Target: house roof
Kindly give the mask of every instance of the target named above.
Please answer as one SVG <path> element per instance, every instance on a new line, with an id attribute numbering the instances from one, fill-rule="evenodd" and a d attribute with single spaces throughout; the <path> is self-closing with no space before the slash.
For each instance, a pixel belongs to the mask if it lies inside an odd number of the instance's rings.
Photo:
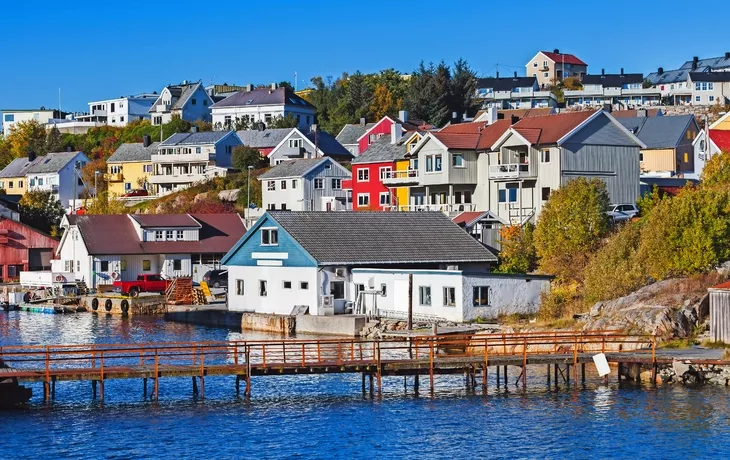
<path id="1" fill-rule="evenodd" d="M 694 119 L 694 115 L 682 115 L 680 116 L 644 117 L 630 118 L 622 118 L 618 120 L 621 124 L 638 137 L 641 141 L 645 143 L 648 149 L 675 148 L 683 138 L 687 128 Z"/>
<path id="2" fill-rule="evenodd" d="M 445 146 L 450 149 L 476 150 L 479 141 L 480 133 L 475 133 L 468 134 L 462 133 L 437 132 L 429 133 L 441 142 Z"/>
<path id="3" fill-rule="evenodd" d="M 269 215 L 321 265 L 341 265 L 429 263 L 497 262 L 496 256 L 455 224 L 445 214 L 437 212 L 318 212 L 267 211 Z"/>
<path id="4" fill-rule="evenodd" d="M 497 78 L 493 77 L 481 78 L 477 79 L 477 88 L 491 88 L 495 91 L 512 91 L 513 88 L 522 87 L 532 87 L 536 85 L 537 81 L 536 77 L 529 76 L 531 77 L 503 77 Z"/>
<path id="5" fill-rule="evenodd" d="M 189 83 L 177 85 L 168 85 L 167 88 L 173 98 L 176 98 L 170 109 L 173 110 L 182 108 L 190 97 L 194 94 L 198 87 L 203 85 L 199 82 Z M 156 111 L 156 103 L 162 96 L 162 92 L 156 99 L 152 106 L 148 109 L 150 113 Z"/>
<path id="6" fill-rule="evenodd" d="M 730 131 L 724 130 L 710 129 L 709 134 L 710 138 L 719 150 L 726 152 L 730 152 Z"/>
<path id="7" fill-rule="evenodd" d="M 538 116 L 549 115 L 555 113 L 555 109 L 551 108 L 534 108 L 530 109 L 518 109 L 498 110 L 498 119 L 505 119 L 510 120 L 514 116 L 520 119 L 522 118 Z M 476 114 L 474 120 L 475 122 L 480 117 L 486 114 L 487 110 L 479 110 Z"/>
<path id="8" fill-rule="evenodd" d="M 231 107 L 238 107 L 268 105 L 285 105 L 296 106 L 304 108 L 314 109 L 313 105 L 298 95 L 288 87 L 280 87 L 273 90 L 266 88 L 261 88 L 250 91 L 240 91 L 214 104 L 212 108 Z"/>
<path id="9" fill-rule="evenodd" d="M 225 137 L 232 133 L 232 131 L 214 131 L 210 132 L 199 132 L 177 133 L 172 135 L 159 144 L 159 147 L 182 145 L 190 145 L 215 144 Z"/>
<path id="10" fill-rule="evenodd" d="M 62 169 L 80 153 L 84 153 L 79 151 L 72 152 L 59 152 L 49 153 L 42 157 L 42 160 L 36 163 L 28 169 L 27 173 L 51 173 L 60 171 Z"/>
<path id="11" fill-rule="evenodd" d="M 299 158 L 282 162 L 272 168 L 259 176 L 259 180 L 273 179 L 295 177 L 301 177 L 305 175 L 310 171 L 320 165 L 326 163 L 337 163 L 329 157 L 322 157 L 324 158 L 308 159 Z"/>
<path id="12" fill-rule="evenodd" d="M 595 114 L 597 111 L 590 111 L 572 112 L 546 116 L 532 117 L 522 119 L 513 126 L 514 130 L 527 140 L 534 145 L 544 145 L 557 144 L 559 140 L 576 128 L 582 123 Z"/>
<path id="13" fill-rule="evenodd" d="M 458 225 L 464 225 L 465 227 L 469 227 L 476 221 L 480 219 L 485 216 L 490 215 L 490 211 L 465 211 L 452 218 L 453 222 Z"/>
<path id="14" fill-rule="evenodd" d="M 200 224 L 188 214 L 161 215 L 149 214 L 131 214 L 130 217 L 139 223 L 140 227 L 145 228 L 161 228 L 182 227 L 186 228 L 195 227 L 200 227 Z"/>
<path id="15" fill-rule="evenodd" d="M 622 74 L 607 74 L 585 75 L 582 80 L 582 85 L 601 85 L 604 87 L 621 87 L 625 84 L 641 84 L 644 80 L 643 74 Z"/>
<path id="16" fill-rule="evenodd" d="M 690 79 L 694 82 L 730 82 L 730 72 L 722 71 L 720 72 L 694 72 L 690 73 Z"/>
<path id="17" fill-rule="evenodd" d="M 338 134 L 337 134 L 336 138 L 342 145 L 356 144 L 358 143 L 358 139 L 368 130 L 373 127 L 376 123 L 367 123 L 364 127 L 359 124 L 346 124 Z"/>
<path id="18" fill-rule="evenodd" d="M 304 135 L 311 143 L 316 145 L 319 151 L 328 156 L 336 156 L 347 157 L 348 159 L 353 157 L 352 153 L 343 146 L 336 138 L 326 131 L 310 131 L 304 134 Z"/>
<path id="19" fill-rule="evenodd" d="M 230 250 L 245 232 L 245 227 L 242 220 L 238 214 L 204 214 L 182 215 L 194 219 L 200 227 L 199 234 L 200 241 L 172 241 L 150 242 L 140 241 L 129 216 L 125 215 L 90 215 L 71 215 L 65 216 L 71 225 L 77 225 L 90 255 L 165 254 L 216 254 L 225 253 Z M 177 219 L 177 215 L 156 215 L 156 218 Z M 114 239 L 108 236 L 114 234 Z"/>
<path id="20" fill-rule="evenodd" d="M 406 141 L 411 136 L 404 136 L 397 142 L 392 144 L 390 135 L 385 135 L 375 140 L 364 152 L 352 160 L 352 164 L 371 163 L 393 161 L 404 158 L 407 152 L 407 146 Z"/>
<path id="21" fill-rule="evenodd" d="M 718 57 L 711 58 L 699 59 L 697 63 L 697 68 L 703 68 L 710 67 L 714 69 L 726 68 L 730 67 L 730 55 L 726 55 Z M 692 69 L 693 64 L 693 60 L 689 60 L 684 63 L 679 69 Z"/>
<path id="22" fill-rule="evenodd" d="M 541 51 L 541 53 L 551 60 L 556 63 L 563 63 L 575 65 L 581 65 L 586 66 L 588 65 L 573 54 L 557 53 L 553 52 Z"/>
<path id="23" fill-rule="evenodd" d="M 242 130 L 237 132 L 242 141 L 243 145 L 255 148 L 272 148 L 278 145 L 294 128 L 273 128 L 275 129 L 253 130 Z"/>
<path id="24" fill-rule="evenodd" d="M 650 82 L 655 85 L 669 84 L 681 82 L 685 82 L 690 71 L 689 69 L 678 69 L 674 70 L 663 71 L 660 75 L 660 73 L 656 72 L 651 73 L 646 76 L 646 80 Z"/>
<path id="25" fill-rule="evenodd" d="M 120 145 L 114 153 L 108 158 L 107 163 L 128 162 L 147 162 L 151 161 L 151 155 L 156 154 L 160 143 L 155 141 L 145 148 L 143 143 L 125 143 Z"/>
<path id="26" fill-rule="evenodd" d="M 17 158 L 12 161 L 4 168 L 0 172 L 0 177 L 4 178 L 21 177 L 25 176 L 30 169 L 32 167 L 38 163 L 43 160 L 43 157 L 36 157 L 31 163 L 27 156 L 22 158 Z"/>
<path id="27" fill-rule="evenodd" d="M 615 110 L 610 113 L 615 118 L 634 118 L 638 116 L 638 109 L 628 109 L 624 110 Z M 644 109 L 649 117 L 661 116 L 664 114 L 660 108 L 647 108 L 649 109 Z"/>
<path id="28" fill-rule="evenodd" d="M 718 284 L 709 288 L 711 290 L 730 290 L 730 281 L 725 281 L 725 282 Z"/>

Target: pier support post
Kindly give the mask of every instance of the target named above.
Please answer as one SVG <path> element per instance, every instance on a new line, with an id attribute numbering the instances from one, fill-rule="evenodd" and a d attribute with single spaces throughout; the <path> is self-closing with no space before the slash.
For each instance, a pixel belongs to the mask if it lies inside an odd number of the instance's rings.
<path id="1" fill-rule="evenodd" d="M 372 372 L 370 372 L 369 375 L 369 389 L 370 397 L 372 398 L 374 395 L 374 376 Z"/>
<path id="2" fill-rule="evenodd" d="M 143 399 L 147 400 L 147 380 L 149 380 L 145 377 L 144 379 L 143 377 Z"/>
<path id="3" fill-rule="evenodd" d="M 547 384 L 548 388 L 550 387 L 551 383 L 551 367 L 549 363 L 547 366 Z"/>
<path id="4" fill-rule="evenodd" d="M 488 387 L 488 366 L 485 362 L 485 364 L 482 364 L 482 388 L 484 392 L 486 392 Z"/>
<path id="5" fill-rule="evenodd" d="M 623 363 L 618 361 L 617 380 L 620 385 L 622 376 L 623 368 Z"/>
<path id="6" fill-rule="evenodd" d="M 51 400 L 55 400 L 56 390 L 56 378 L 55 375 L 52 379 L 51 384 Z"/>
<path id="7" fill-rule="evenodd" d="M 236 375 L 236 380 L 235 384 L 236 396 L 239 396 L 240 394 L 240 376 L 238 375 Z"/>
<path id="8" fill-rule="evenodd" d="M 570 384 L 570 364 L 566 364 L 566 368 L 565 379 L 566 385 L 569 386 Z"/>
<path id="9" fill-rule="evenodd" d="M 526 391 L 527 387 L 527 369 L 526 365 L 527 364 L 523 365 L 522 376 L 522 383 L 523 391 Z"/>
<path id="10" fill-rule="evenodd" d="M 193 376 L 192 379 L 192 392 L 194 396 L 197 396 L 198 394 L 198 389 L 197 384 L 196 377 Z"/>
<path id="11" fill-rule="evenodd" d="M 508 372 L 507 365 L 505 365 L 503 369 L 504 373 L 504 377 L 503 375 L 504 381 L 504 386 L 506 390 L 508 386 Z"/>
<path id="12" fill-rule="evenodd" d="M 362 378 L 362 393 L 364 397 L 366 393 L 366 375 L 364 371 L 361 376 Z"/>
<path id="13" fill-rule="evenodd" d="M 585 363 L 581 363 L 581 381 L 583 385 L 585 385 L 586 379 L 585 375 L 586 367 Z"/>
<path id="14" fill-rule="evenodd" d="M 501 382 L 500 373 L 500 366 L 496 366 L 496 372 L 497 370 L 496 379 L 497 387 L 499 390 L 500 386 L 500 380 Z"/>
<path id="15" fill-rule="evenodd" d="M 201 399 L 205 399 L 205 383 L 204 376 L 202 375 L 199 377 L 200 381 L 200 395 Z"/>
<path id="16" fill-rule="evenodd" d="M 557 389 L 559 383 L 558 378 L 558 363 L 554 364 L 554 382 Z"/>
<path id="17" fill-rule="evenodd" d="M 96 399 L 97 397 L 97 382 L 96 380 L 92 380 L 91 382 L 92 386 L 92 395 L 93 399 Z"/>

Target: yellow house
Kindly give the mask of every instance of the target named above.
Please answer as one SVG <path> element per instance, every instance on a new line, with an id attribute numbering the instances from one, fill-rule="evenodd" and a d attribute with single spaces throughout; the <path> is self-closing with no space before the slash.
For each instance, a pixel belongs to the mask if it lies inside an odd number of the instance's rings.
<path id="1" fill-rule="evenodd" d="M 695 172 L 693 143 L 699 132 L 699 127 L 693 115 L 682 115 L 680 116 L 666 116 L 623 118 L 618 119 L 620 123 L 639 138 L 647 146 L 640 151 L 640 168 L 643 175 L 679 175 Z"/>
<path id="2" fill-rule="evenodd" d="M 730 111 L 724 115 L 716 121 L 710 126 L 710 130 L 726 131 L 730 131 Z"/>
<path id="3" fill-rule="evenodd" d="M 405 154 L 404 158 L 395 160 L 395 167 L 396 175 L 405 177 L 409 174 L 408 171 L 418 171 L 417 158 L 411 160 L 410 155 L 411 149 L 421 140 L 423 136 L 417 132 L 408 133 L 404 136 Z M 410 186 L 393 187 L 394 196 L 399 210 L 407 210 L 410 199 Z"/>
<path id="4" fill-rule="evenodd" d="M 32 157 L 17 158 L 7 165 L 0 173 L 0 189 L 4 190 L 7 195 L 24 195 L 27 190 L 27 182 L 26 175 L 28 170 L 44 158 L 32 156 Z"/>
<path id="5" fill-rule="evenodd" d="M 148 179 L 153 173 L 153 166 L 151 160 L 151 155 L 157 152 L 158 143 L 151 143 L 149 137 L 145 135 L 145 141 L 142 143 L 127 143 L 120 145 L 113 155 L 107 160 L 107 173 L 105 177 L 108 183 L 108 190 L 111 195 L 121 196 L 133 190 L 142 188 L 148 189 Z"/>

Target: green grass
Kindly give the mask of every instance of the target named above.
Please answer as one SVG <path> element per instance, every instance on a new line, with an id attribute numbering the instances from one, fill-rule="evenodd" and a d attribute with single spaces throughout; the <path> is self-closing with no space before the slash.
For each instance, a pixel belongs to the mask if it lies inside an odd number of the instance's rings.
<path id="1" fill-rule="evenodd" d="M 719 349 L 730 349 L 730 344 L 720 341 L 706 341 L 702 343 L 702 346 L 706 348 Z"/>
<path id="2" fill-rule="evenodd" d="M 677 349 L 690 348 L 695 344 L 693 339 L 687 338 L 682 339 L 674 339 L 667 341 L 658 344 L 658 348 L 671 349 Z"/>

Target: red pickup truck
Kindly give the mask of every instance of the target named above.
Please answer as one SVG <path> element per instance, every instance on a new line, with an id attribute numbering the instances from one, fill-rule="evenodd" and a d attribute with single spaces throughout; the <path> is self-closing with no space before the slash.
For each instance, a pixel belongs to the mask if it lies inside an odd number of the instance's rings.
<path id="1" fill-rule="evenodd" d="M 122 294 L 137 297 L 142 292 L 155 292 L 164 293 L 169 285 L 169 281 L 165 280 L 159 274 L 149 275 L 138 275 L 137 280 L 135 281 L 115 281 L 113 285 L 117 291 L 121 291 Z"/>

